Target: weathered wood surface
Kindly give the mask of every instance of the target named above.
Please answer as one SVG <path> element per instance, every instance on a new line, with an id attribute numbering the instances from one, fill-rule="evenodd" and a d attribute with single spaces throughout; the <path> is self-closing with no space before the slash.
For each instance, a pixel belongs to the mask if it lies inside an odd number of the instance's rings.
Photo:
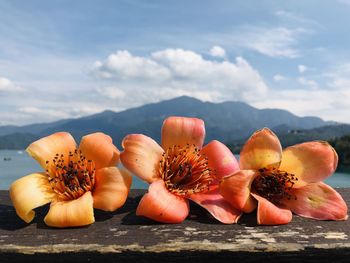
<path id="1" fill-rule="evenodd" d="M 124 262 L 147 262 L 151 260 L 157 262 L 193 261 L 200 260 L 206 262 L 234 262 L 240 260 L 247 262 L 253 262 L 267 259 L 271 262 L 289 262 L 293 259 L 305 262 L 349 262 L 350 254 L 350 221 L 318 221 L 299 217 L 294 215 L 293 220 L 290 224 L 281 226 L 256 226 L 256 213 L 246 215 L 241 218 L 238 224 L 232 225 L 223 225 L 211 218 L 209 214 L 197 205 L 192 205 L 190 215 L 186 221 L 181 224 L 170 225 L 154 223 L 150 220 L 135 216 L 135 208 L 145 190 L 132 190 L 129 198 L 124 207 L 113 213 L 107 213 L 95 210 L 96 223 L 87 227 L 64 229 L 55 229 L 47 227 L 42 221 L 49 207 L 38 208 L 34 222 L 30 224 L 24 223 L 17 217 L 9 199 L 7 191 L 0 191 L 0 262 L 36 260 L 34 262 L 50 262 L 67 261 L 83 262 L 87 261 Z M 338 189 L 349 205 L 350 197 L 350 189 Z"/>

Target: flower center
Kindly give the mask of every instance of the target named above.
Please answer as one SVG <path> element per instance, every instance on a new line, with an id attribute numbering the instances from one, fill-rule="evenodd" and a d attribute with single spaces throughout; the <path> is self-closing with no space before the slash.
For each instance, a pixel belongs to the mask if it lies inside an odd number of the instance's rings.
<path id="1" fill-rule="evenodd" d="M 88 160 L 83 156 L 81 151 L 76 149 L 74 152 L 69 152 L 69 154 L 66 158 L 63 154 L 56 154 L 54 158 L 51 161 L 47 160 L 46 163 L 46 174 L 48 177 L 49 182 L 52 188 L 57 194 L 60 201 L 76 199 L 83 195 L 86 191 L 91 191 L 94 185 L 95 181 L 95 166 L 93 160 Z"/>
<path id="2" fill-rule="evenodd" d="M 160 161 L 159 172 L 161 178 L 163 179 L 168 190 L 174 194 L 184 196 L 189 195 L 207 190 L 215 177 L 215 171 L 211 170 L 208 165 L 208 159 L 204 154 L 200 153 L 198 148 L 194 145 L 187 144 L 184 148 L 176 145 L 168 148 L 166 152 L 164 152 Z"/>
<path id="3" fill-rule="evenodd" d="M 278 169 L 274 168 L 263 168 L 258 170 L 259 174 L 254 180 L 252 184 L 252 189 L 256 191 L 259 195 L 267 199 L 271 202 L 275 204 L 281 204 L 282 199 L 286 198 L 289 200 L 293 198 L 296 200 L 296 196 L 294 196 L 290 193 L 295 183 L 299 179 L 293 174 L 278 170 Z"/>

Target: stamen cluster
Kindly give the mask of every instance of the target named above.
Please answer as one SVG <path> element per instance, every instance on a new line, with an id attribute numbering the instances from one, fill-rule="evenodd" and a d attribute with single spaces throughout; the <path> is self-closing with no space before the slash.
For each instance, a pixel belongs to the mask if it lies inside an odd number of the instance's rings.
<path id="1" fill-rule="evenodd" d="M 278 169 L 274 168 L 263 168 L 258 170 L 259 174 L 254 180 L 252 184 L 252 189 L 258 193 L 261 196 L 267 199 L 271 202 L 275 204 L 280 204 L 281 200 L 286 198 L 290 201 L 293 197 L 296 201 L 296 196 L 291 195 L 290 193 L 295 183 L 299 179 L 293 174 L 278 170 Z"/>
<path id="2" fill-rule="evenodd" d="M 71 200 L 76 199 L 83 195 L 86 192 L 92 190 L 95 182 L 95 171 L 96 171 L 94 163 L 92 160 L 87 160 L 82 154 L 80 150 L 77 149 L 73 152 L 69 152 L 69 156 L 65 156 L 57 153 L 51 161 L 47 160 L 46 163 L 46 174 L 48 177 L 49 182 L 52 188 L 56 193 L 59 200 Z"/>
<path id="3" fill-rule="evenodd" d="M 204 154 L 200 153 L 199 149 L 194 145 L 187 144 L 184 148 L 177 145 L 170 147 L 164 152 L 160 161 L 159 172 L 161 178 L 163 179 L 168 190 L 174 194 L 182 196 L 189 195 L 207 190 L 215 177 L 215 171 L 209 168 L 208 163 L 208 159 Z"/>

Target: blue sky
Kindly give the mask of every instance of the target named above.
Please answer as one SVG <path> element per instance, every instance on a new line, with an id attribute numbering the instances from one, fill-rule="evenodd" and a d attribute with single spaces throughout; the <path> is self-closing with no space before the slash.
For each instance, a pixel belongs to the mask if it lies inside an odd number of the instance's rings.
<path id="1" fill-rule="evenodd" d="M 240 100 L 259 108 L 282 108 L 301 116 L 312 115 L 326 119 L 350 123 L 350 36 L 349 32 L 350 16 L 350 0 L 328 1 L 180 1 L 33 1 L 1 0 L 0 5 L 0 125 L 13 124 L 17 125 L 83 116 L 109 109 L 117 111 L 182 95 L 193 96 L 206 101 L 219 102 L 229 100 Z"/>

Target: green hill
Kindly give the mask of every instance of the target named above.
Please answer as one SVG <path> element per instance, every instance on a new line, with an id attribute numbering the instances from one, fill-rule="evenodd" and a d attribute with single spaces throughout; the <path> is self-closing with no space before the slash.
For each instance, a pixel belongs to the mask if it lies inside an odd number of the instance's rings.
<path id="1" fill-rule="evenodd" d="M 330 139 L 330 144 L 334 147 L 338 154 L 339 158 L 339 166 L 344 169 L 348 171 L 350 171 L 350 134 L 345 136 L 331 140 Z"/>

